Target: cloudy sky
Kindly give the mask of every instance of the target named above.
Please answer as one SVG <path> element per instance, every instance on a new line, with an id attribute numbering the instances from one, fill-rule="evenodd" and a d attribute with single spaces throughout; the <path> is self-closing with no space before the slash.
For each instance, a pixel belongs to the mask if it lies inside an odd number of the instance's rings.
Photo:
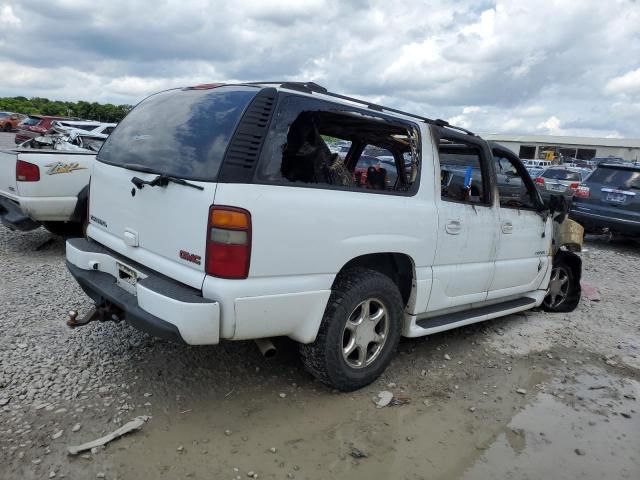
<path id="1" fill-rule="evenodd" d="M 134 104 L 153 91 L 204 82 L 295 79 L 313 80 L 333 90 L 456 123 L 478 132 L 541 133 L 640 138 L 640 1 L 632 0 L 448 0 L 233 0 L 154 0 L 150 2 L 122 0 L 0 0 L 0 96 L 42 96 L 50 98 Z"/>

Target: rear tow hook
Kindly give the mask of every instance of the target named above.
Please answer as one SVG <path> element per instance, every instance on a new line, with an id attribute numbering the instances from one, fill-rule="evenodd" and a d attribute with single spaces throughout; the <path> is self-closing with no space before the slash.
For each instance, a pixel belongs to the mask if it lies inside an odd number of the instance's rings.
<path id="1" fill-rule="evenodd" d="M 65 324 L 71 328 L 73 328 L 85 325 L 93 321 L 102 321 L 100 322 L 111 321 L 118 322 L 122 320 L 113 310 L 110 306 L 97 306 L 90 309 L 82 318 L 78 320 L 78 311 L 72 310 L 68 312 L 69 317 Z"/>

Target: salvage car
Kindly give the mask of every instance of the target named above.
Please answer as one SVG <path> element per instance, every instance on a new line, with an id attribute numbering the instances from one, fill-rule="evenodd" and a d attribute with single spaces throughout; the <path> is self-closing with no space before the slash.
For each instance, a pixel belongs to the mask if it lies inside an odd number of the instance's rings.
<path id="1" fill-rule="evenodd" d="M 26 118 L 26 115 L 16 113 L 8 112 L 0 112 L 0 131 L 9 132 L 17 128 L 20 123 Z"/>
<path id="2" fill-rule="evenodd" d="M 634 164 L 628 163 L 600 163 L 593 173 L 582 183 L 577 187 L 570 216 L 584 226 L 586 231 L 595 233 L 610 232 L 618 234 L 640 237 L 640 164 Z"/>
<path id="3" fill-rule="evenodd" d="M 67 324 L 76 328 L 96 320 L 123 322 L 162 338 L 194 345 L 255 338 L 264 350 L 272 337 L 286 336 L 298 342 L 304 367 L 323 382 L 342 391 L 360 388 L 375 380 L 391 361 L 401 336 L 418 337 L 538 307 L 553 311 L 574 310 L 580 298 L 580 258 L 573 253 L 583 239 L 580 226 L 566 219 L 566 205 L 559 201 L 543 203 L 530 177 L 516 155 L 506 156 L 522 195 L 502 198 L 497 185 L 496 166 L 489 144 L 477 135 L 456 126 L 330 92 L 315 83 L 199 85 L 160 92 L 142 101 L 125 117 L 97 155 L 90 186 L 89 221 L 85 237 L 66 241 L 67 268 L 96 306 L 83 314 L 72 310 Z M 368 145 L 388 150 L 395 161 L 397 181 L 379 189 L 367 188 L 354 180 L 354 169 Z M 453 187 L 446 184 L 448 171 L 476 169 L 480 175 Z M 351 146 L 345 161 L 328 149 L 323 137 L 349 141 Z"/>
<path id="4" fill-rule="evenodd" d="M 14 142 L 17 146 L 33 138 L 47 134 L 52 127 L 52 122 L 59 120 L 74 120 L 70 118 L 58 116 L 50 116 L 30 115 L 20 123 L 18 127 L 18 131 L 15 136 Z"/>

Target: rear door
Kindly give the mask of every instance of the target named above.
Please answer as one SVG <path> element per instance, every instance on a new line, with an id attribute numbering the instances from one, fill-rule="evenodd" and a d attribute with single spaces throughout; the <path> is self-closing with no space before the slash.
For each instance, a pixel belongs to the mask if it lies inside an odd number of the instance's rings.
<path id="1" fill-rule="evenodd" d="M 225 86 L 216 88 L 192 88 L 171 90 L 151 96 L 138 105 L 120 124 L 101 149 L 92 176 L 90 192 L 90 224 L 88 235 L 104 245 L 148 267 L 195 288 L 200 288 L 204 279 L 206 237 L 209 209 L 214 200 L 218 173 L 229 142 L 244 111 L 259 90 L 255 87 Z M 166 178 L 158 185 L 150 185 L 162 175 Z M 170 178 L 188 183 L 178 184 Z"/>
<path id="2" fill-rule="evenodd" d="M 436 255 L 433 267 L 433 285 L 427 311 L 434 311 L 463 306 L 470 308 L 472 304 L 485 301 L 493 274 L 497 238 L 498 208 L 494 205 L 490 178 L 493 174 L 493 167 L 485 145 L 466 136 L 439 129 L 440 196 L 436 196 L 439 223 L 438 227 Z"/>

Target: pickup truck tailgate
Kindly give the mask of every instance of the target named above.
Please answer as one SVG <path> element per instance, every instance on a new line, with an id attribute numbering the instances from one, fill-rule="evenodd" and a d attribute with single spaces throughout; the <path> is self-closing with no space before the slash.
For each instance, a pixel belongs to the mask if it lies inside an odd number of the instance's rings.
<path id="1" fill-rule="evenodd" d="M 17 153 L 10 150 L 0 150 L 0 195 L 10 198 L 14 200 L 17 198 L 17 190 L 15 170 L 16 168 Z"/>

